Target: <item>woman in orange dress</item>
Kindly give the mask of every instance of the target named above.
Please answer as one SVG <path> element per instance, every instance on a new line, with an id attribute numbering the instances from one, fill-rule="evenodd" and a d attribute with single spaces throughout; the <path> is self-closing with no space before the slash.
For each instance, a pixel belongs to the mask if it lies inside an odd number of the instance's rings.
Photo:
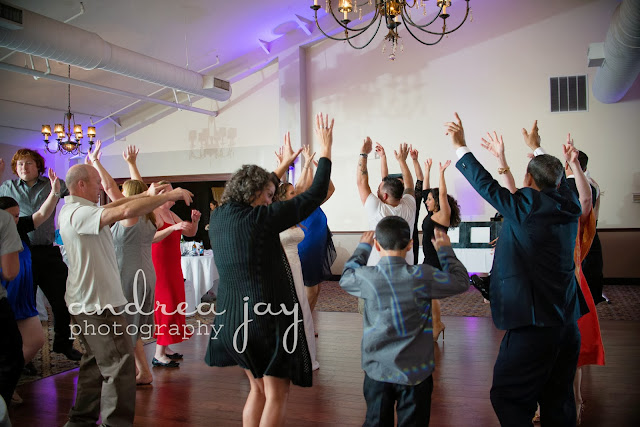
<path id="1" fill-rule="evenodd" d="M 594 238 L 596 229 L 595 215 L 593 209 L 591 189 L 583 170 L 577 167 L 574 173 L 568 165 L 578 156 L 578 151 L 573 145 L 573 141 L 569 136 L 565 147 L 566 171 L 567 175 L 574 174 L 583 214 L 580 218 L 574 253 L 574 258 L 576 269 L 575 274 L 588 307 L 590 311 L 577 321 L 581 336 L 581 345 L 574 385 L 574 389 L 577 417 L 577 425 L 581 424 L 581 419 L 584 408 L 584 404 L 581 393 L 582 367 L 586 365 L 598 365 L 603 366 L 605 362 L 604 351 L 598 317 L 594 301 L 582 270 L 582 262 L 588 253 Z"/>

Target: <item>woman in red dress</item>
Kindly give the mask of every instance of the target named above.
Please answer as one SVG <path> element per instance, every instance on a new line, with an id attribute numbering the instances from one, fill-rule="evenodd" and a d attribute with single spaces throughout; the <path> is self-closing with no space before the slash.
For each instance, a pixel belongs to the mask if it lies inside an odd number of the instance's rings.
<path id="1" fill-rule="evenodd" d="M 181 266 L 181 252 L 180 243 L 181 235 L 190 237 L 196 234 L 201 213 L 197 210 L 191 210 L 191 222 L 183 221 L 174 213 L 170 209 L 175 202 L 168 202 L 155 210 L 158 230 L 153 240 L 152 249 L 152 258 L 157 277 L 155 292 L 155 315 L 156 347 L 155 356 L 152 361 L 153 366 L 170 367 L 178 367 L 179 363 L 175 361 L 181 359 L 182 355 L 170 349 L 168 345 L 179 343 L 189 338 L 191 334 L 186 328 L 186 323 L 184 311 L 178 309 L 178 305 L 185 302 L 185 296 L 184 281 Z"/>

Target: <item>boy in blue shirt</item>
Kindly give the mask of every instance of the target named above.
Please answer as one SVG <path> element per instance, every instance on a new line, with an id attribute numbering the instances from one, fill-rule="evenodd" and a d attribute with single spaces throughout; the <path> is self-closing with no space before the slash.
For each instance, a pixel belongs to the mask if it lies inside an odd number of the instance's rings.
<path id="1" fill-rule="evenodd" d="M 464 292 L 469 288 L 468 272 L 452 251 L 450 240 L 445 232 L 436 229 L 433 242 L 442 266 L 442 271 L 428 265 L 408 265 L 404 257 L 412 248 L 411 229 L 405 220 L 397 216 L 389 216 L 379 222 L 374 233 L 370 231 L 364 233 L 354 253 L 345 265 L 340 284 L 345 291 L 365 300 L 365 307 L 363 317 L 362 364 L 365 375 L 363 390 L 367 406 L 365 426 L 394 426 L 394 408 L 397 401 L 397 412 L 398 426 L 409 425 L 428 425 L 430 417 L 431 396 L 433 388 L 432 372 L 435 366 L 431 312 L 431 299 L 439 299 Z M 376 266 L 365 266 L 374 244 L 382 257 Z"/>

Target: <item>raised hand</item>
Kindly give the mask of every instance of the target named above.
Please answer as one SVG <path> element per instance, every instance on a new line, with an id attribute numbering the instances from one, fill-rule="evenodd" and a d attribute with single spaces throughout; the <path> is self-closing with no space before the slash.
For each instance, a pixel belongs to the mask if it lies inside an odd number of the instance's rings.
<path id="1" fill-rule="evenodd" d="M 51 188 L 53 189 L 54 193 L 59 193 L 60 191 L 60 182 L 56 174 L 53 170 L 52 168 L 48 168 L 48 176 L 50 180 Z"/>
<path id="2" fill-rule="evenodd" d="M 330 119 L 328 115 L 324 115 L 321 113 L 316 115 L 316 127 L 315 131 L 318 138 L 320 142 L 320 157 L 325 157 L 330 158 L 333 139 L 333 133 L 334 119 Z"/>
<path id="3" fill-rule="evenodd" d="M 565 159 L 570 165 L 578 162 L 578 158 L 579 152 L 573 145 L 573 141 L 572 140 L 567 142 L 568 143 L 563 145 L 563 154 Z"/>
<path id="4" fill-rule="evenodd" d="M 362 235 L 360 241 L 360 243 L 366 243 L 372 246 L 373 246 L 374 235 L 374 231 L 365 231 Z"/>
<path id="5" fill-rule="evenodd" d="M 302 154 L 304 158 L 305 162 L 305 167 L 309 166 L 312 164 L 314 157 L 316 153 L 315 152 L 311 153 L 311 149 L 308 145 L 303 148 Z"/>
<path id="6" fill-rule="evenodd" d="M 384 157 L 386 157 L 386 153 L 384 148 L 380 143 L 376 142 L 375 150 L 381 158 Z"/>
<path id="7" fill-rule="evenodd" d="M 172 190 L 168 193 L 170 197 L 170 200 L 175 201 L 180 200 L 184 200 L 188 207 L 191 203 L 193 198 L 193 194 L 189 191 L 181 188 L 177 188 Z"/>
<path id="8" fill-rule="evenodd" d="M 435 249 L 438 250 L 444 246 L 451 246 L 450 238 L 447 233 L 440 228 L 436 227 L 434 230 L 434 238 L 430 239 Z"/>
<path id="9" fill-rule="evenodd" d="M 466 146 L 464 131 L 461 120 L 457 112 L 454 113 L 455 121 L 445 123 L 445 134 L 451 136 L 452 142 L 456 149 L 461 147 Z"/>
<path id="10" fill-rule="evenodd" d="M 502 135 L 498 136 L 494 130 L 493 136 L 489 133 L 487 133 L 487 139 L 482 138 L 481 146 L 487 150 L 497 158 L 504 157 L 505 152 L 504 151 L 504 145 Z"/>
<path id="11" fill-rule="evenodd" d="M 164 184 L 152 183 L 147 190 L 147 195 L 149 196 L 153 196 L 164 193 L 166 191 L 171 188 L 171 184 Z"/>
<path id="12" fill-rule="evenodd" d="M 363 144 L 361 148 L 361 153 L 366 154 L 367 154 L 371 153 L 373 145 L 371 138 L 367 136 L 365 140 L 364 138 Z M 385 151 L 384 150 L 380 144 L 376 143 L 377 144 L 376 149 L 377 151 L 377 146 L 381 147 L 383 152 Z"/>
<path id="13" fill-rule="evenodd" d="M 440 171 L 441 174 L 443 174 L 447 168 L 448 167 L 450 166 L 451 162 L 451 160 L 447 160 L 444 165 L 441 163 L 439 163 Z"/>
<path id="14" fill-rule="evenodd" d="M 128 163 L 136 163 L 138 152 L 139 154 L 139 149 L 137 149 L 135 145 L 129 145 L 123 152 L 123 156 L 124 160 Z"/>
<path id="15" fill-rule="evenodd" d="M 537 123 L 537 120 L 535 120 L 532 128 L 529 133 L 524 127 L 522 130 L 522 134 L 524 138 L 525 144 L 533 151 L 540 147 L 540 143 L 541 139 L 539 135 L 539 131 Z"/>
<path id="16" fill-rule="evenodd" d="M 195 209 L 194 208 L 191 212 L 191 219 L 192 223 L 198 222 L 200 220 L 201 214 L 199 210 Z"/>
<path id="17" fill-rule="evenodd" d="M 400 143 L 398 151 L 394 150 L 394 154 L 396 158 L 399 162 L 406 161 L 407 157 L 408 157 L 410 148 L 409 148 L 408 144 L 404 143 Z"/>
<path id="18" fill-rule="evenodd" d="M 418 161 L 418 158 L 419 154 L 418 150 L 413 148 L 412 145 L 409 148 L 410 152 L 409 150 L 410 157 L 411 157 L 413 161 Z"/>
<path id="19" fill-rule="evenodd" d="M 101 140 L 98 140 L 95 145 L 95 147 L 93 151 L 89 150 L 88 154 L 87 155 L 87 163 L 91 165 L 92 164 L 101 157 Z"/>
<path id="20" fill-rule="evenodd" d="M 292 164 L 298 156 L 302 151 L 302 147 L 296 151 L 294 151 L 291 145 L 290 137 L 290 133 L 288 131 L 284 137 L 284 142 L 282 148 L 282 162 L 284 162 L 288 165 Z"/>
<path id="21" fill-rule="evenodd" d="M 283 147 L 280 147 L 274 152 L 277 160 L 277 166 L 279 166 L 283 161 L 283 155 L 284 155 L 283 151 Z"/>
<path id="22" fill-rule="evenodd" d="M 432 164 L 432 158 L 427 158 L 424 162 L 426 172 L 428 173 L 430 171 Z"/>

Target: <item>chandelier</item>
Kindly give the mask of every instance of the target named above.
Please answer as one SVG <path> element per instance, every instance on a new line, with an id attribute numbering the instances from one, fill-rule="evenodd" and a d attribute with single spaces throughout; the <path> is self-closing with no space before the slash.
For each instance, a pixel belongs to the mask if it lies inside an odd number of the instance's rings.
<path id="1" fill-rule="evenodd" d="M 424 19 L 430 15 L 427 11 L 428 0 L 359 0 L 326 0 L 325 11 L 330 14 L 344 31 L 342 36 L 331 36 L 321 28 L 318 19 L 318 10 L 322 7 L 318 4 L 318 0 L 314 0 L 314 4 L 311 8 L 315 14 L 315 21 L 318 28 L 327 38 L 339 41 L 346 41 L 352 47 L 356 49 L 363 49 L 371 43 L 380 29 L 383 19 L 388 30 L 385 40 L 391 45 L 389 59 L 393 61 L 399 44 L 401 52 L 404 48 L 397 29 L 403 24 L 412 37 L 424 45 L 434 45 L 440 42 L 444 37 L 460 28 L 466 21 L 471 11 L 468 0 L 464 17 L 458 25 L 450 29 L 447 25 L 447 20 L 450 16 L 447 10 L 451 5 L 451 0 L 433 0 L 439 9 L 432 18 L 426 18 L 426 22 L 421 24 L 416 22 L 418 18 Z M 366 32 L 371 27 L 376 28 L 371 37 L 364 45 L 353 45 L 352 40 Z M 366 14 L 373 13 L 371 20 L 361 26 L 351 25 L 355 20 L 362 20 L 364 7 Z M 436 29 L 434 24 L 433 30 L 429 29 L 439 18 L 443 21 L 441 30 Z M 386 47 L 386 43 L 382 50 L 384 54 Z M 416 16 L 412 17 L 412 11 Z"/>
<path id="2" fill-rule="evenodd" d="M 51 150 L 49 138 L 52 134 L 50 125 L 43 125 L 41 132 L 44 136 L 45 150 L 50 153 L 54 154 L 60 152 L 63 154 L 71 154 L 75 155 L 88 153 L 82 151 L 80 147 L 83 136 L 82 126 L 75 123 L 74 115 L 71 111 L 70 106 L 70 84 L 68 84 L 68 111 L 64 114 L 63 124 L 55 124 L 54 128 L 54 132 L 57 136 L 56 141 L 55 148 Z M 96 136 L 96 131 L 94 126 L 87 127 L 87 135 L 89 139 L 89 149 L 91 149 L 94 143 L 93 141 Z M 69 64 L 68 71 L 68 76 L 70 79 L 70 70 L 71 66 Z"/>

